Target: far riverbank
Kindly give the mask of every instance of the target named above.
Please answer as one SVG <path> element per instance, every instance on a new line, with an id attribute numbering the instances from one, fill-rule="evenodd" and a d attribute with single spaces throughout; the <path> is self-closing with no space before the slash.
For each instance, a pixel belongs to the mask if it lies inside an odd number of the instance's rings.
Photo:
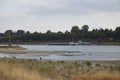
<path id="1" fill-rule="evenodd" d="M 54 43 L 65 44 L 69 44 L 69 42 L 57 42 L 53 41 L 55 42 L 12 42 L 13 45 L 48 45 L 48 43 Z M 90 41 L 90 45 L 120 45 L 120 42 L 118 41 Z M 7 42 L 4 42 L 0 43 L 0 45 L 7 45 L 9 43 Z"/>

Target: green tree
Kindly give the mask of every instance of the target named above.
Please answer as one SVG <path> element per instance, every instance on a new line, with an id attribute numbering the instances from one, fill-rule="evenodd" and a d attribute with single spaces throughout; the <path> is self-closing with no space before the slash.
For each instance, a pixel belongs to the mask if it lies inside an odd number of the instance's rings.
<path id="1" fill-rule="evenodd" d="M 89 26 L 87 25 L 83 25 L 81 30 L 83 31 L 81 32 L 88 32 L 89 28 Z"/>
<path id="2" fill-rule="evenodd" d="M 11 40 L 12 42 L 13 32 L 12 30 L 7 30 L 6 32 L 5 30 L 4 37 L 7 39 L 8 43 L 8 47 L 11 47 L 12 45 Z"/>
<path id="3" fill-rule="evenodd" d="M 29 30 L 28 32 L 27 30 L 26 35 L 30 35 L 31 34 Z"/>
<path id="4" fill-rule="evenodd" d="M 65 34 L 69 34 L 70 32 L 69 31 L 65 31 Z"/>
<path id="5" fill-rule="evenodd" d="M 46 33 L 47 34 L 51 34 L 52 33 L 49 29 Z"/>
<path id="6" fill-rule="evenodd" d="M 117 39 L 120 39 L 120 27 L 116 27 L 115 31 L 115 35 Z"/>
<path id="7" fill-rule="evenodd" d="M 24 36 L 25 35 L 25 31 L 23 30 L 18 30 L 16 34 L 19 36 Z"/>
<path id="8" fill-rule="evenodd" d="M 73 26 L 71 30 L 71 33 L 78 34 L 80 33 L 80 30 L 78 26 Z"/>

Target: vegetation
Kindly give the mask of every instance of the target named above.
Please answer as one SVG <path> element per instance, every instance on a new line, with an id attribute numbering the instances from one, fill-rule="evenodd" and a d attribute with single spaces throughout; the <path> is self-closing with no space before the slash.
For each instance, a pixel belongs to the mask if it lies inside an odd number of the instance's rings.
<path id="1" fill-rule="evenodd" d="M 28 31 L 25 32 L 24 30 L 19 30 L 15 32 L 11 31 L 13 30 L 8 30 L 3 33 L 0 33 L 0 42 L 3 42 L 1 43 L 11 41 L 15 43 L 30 42 L 65 42 L 76 41 L 74 42 L 81 40 L 86 41 L 90 41 L 91 43 L 91 41 L 99 43 L 102 42 L 120 42 L 120 27 L 116 27 L 116 29 L 115 30 L 109 29 L 105 28 L 107 29 L 101 29 L 103 28 L 98 29 L 94 29 L 91 31 L 89 31 L 89 26 L 87 25 L 83 25 L 81 29 L 77 26 L 73 26 L 71 30 L 72 31 L 68 31 L 64 32 L 59 31 L 55 33 L 56 32 L 51 32 L 49 29 L 46 33 L 36 32 L 32 33 Z"/>
<path id="2" fill-rule="evenodd" d="M 86 62 L 87 66 L 91 66 L 93 64 L 91 62 L 87 61 Z"/>
<path id="3" fill-rule="evenodd" d="M 119 61 L 102 62 L 96 61 L 98 62 L 91 61 L 93 62 L 79 61 L 52 61 L 48 60 L 48 61 L 41 60 L 29 59 L 31 60 L 17 59 L 15 58 L 11 59 L 3 58 L 4 59 L 0 59 L 0 80 L 120 80 L 120 64 L 118 63 Z M 85 64 L 87 63 L 91 63 L 91 65 L 89 66 Z M 95 66 L 95 64 L 99 64 L 102 66 Z M 112 70 L 111 68 L 112 65 Z M 93 67 L 92 69 L 90 68 Z M 106 64 L 108 65 L 105 65 Z"/>

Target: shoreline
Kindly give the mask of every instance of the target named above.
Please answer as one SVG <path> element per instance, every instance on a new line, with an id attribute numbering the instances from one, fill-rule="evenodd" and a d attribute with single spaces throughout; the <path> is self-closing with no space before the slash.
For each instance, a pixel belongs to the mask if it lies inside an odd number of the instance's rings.
<path id="1" fill-rule="evenodd" d="M 32 54 L 37 53 L 39 53 L 41 55 L 50 55 L 54 54 L 65 53 L 67 51 L 49 51 L 45 50 L 47 51 L 43 50 L 45 51 L 39 50 L 29 50 L 20 46 L 13 46 L 9 48 L 10 47 L 4 46 L 0 46 L 0 53 L 4 53 L 15 54 L 27 54 L 34 53 Z"/>
<path id="2" fill-rule="evenodd" d="M 59 51 L 55 50 L 57 51 L 53 50 L 54 51 L 48 50 L 27 50 L 27 49 L 20 46 L 14 46 L 10 47 L 4 46 L 0 46 L 0 52 L 3 57 L 5 56 L 9 56 L 11 55 L 17 57 L 15 58 L 19 57 L 15 55 L 17 54 L 22 56 L 24 56 L 20 58 L 28 58 L 25 56 L 32 56 L 32 55 L 34 56 L 29 58 L 33 59 L 32 58 L 38 59 L 38 57 L 42 57 L 44 61 L 46 58 L 46 60 L 50 58 L 52 58 L 49 60 L 55 60 L 53 59 L 58 60 L 68 60 L 72 61 L 70 60 L 81 61 L 120 61 L 120 59 L 118 57 L 114 57 L 109 59 L 109 57 L 104 58 L 106 59 L 102 58 L 99 59 L 95 58 L 94 59 L 94 54 L 90 53 L 85 53 L 87 54 L 80 52 L 82 51 L 78 52 L 63 51 Z M 58 59 L 54 59 L 57 57 L 58 57 Z M 97 55 L 96 57 L 98 57 Z M 65 59 L 66 58 L 68 59 Z"/>
<path id="3" fill-rule="evenodd" d="M 61 43 L 68 44 L 70 42 L 24 42 L 14 43 L 13 41 L 13 45 L 48 45 L 48 43 Z M 120 46 L 120 42 L 101 42 L 103 41 L 99 42 L 94 41 L 90 42 L 91 44 L 89 45 L 116 45 Z M 6 42 L 4 43 L 0 43 L 0 45 L 7 45 L 9 43 Z"/>

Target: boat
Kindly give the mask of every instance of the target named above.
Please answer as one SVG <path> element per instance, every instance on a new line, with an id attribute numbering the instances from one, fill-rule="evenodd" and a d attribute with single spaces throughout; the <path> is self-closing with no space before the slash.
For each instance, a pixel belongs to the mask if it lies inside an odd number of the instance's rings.
<path id="1" fill-rule="evenodd" d="M 72 46 L 77 45 L 90 45 L 90 42 L 84 42 L 80 40 L 81 41 L 75 42 L 73 41 L 68 43 L 66 42 L 59 42 L 47 43 L 47 45 L 74 45 Z"/>
<path id="2" fill-rule="evenodd" d="M 84 42 L 80 40 L 79 42 L 73 42 L 73 41 L 68 44 L 70 45 L 90 45 L 90 42 Z"/>
<path id="3" fill-rule="evenodd" d="M 69 45 L 78 45 L 78 43 L 72 42 L 70 42 Z"/>
<path id="4" fill-rule="evenodd" d="M 47 43 L 47 45 L 68 45 L 68 43 Z"/>
<path id="5" fill-rule="evenodd" d="M 78 45 L 90 45 L 90 42 L 86 42 L 80 41 L 79 40 Z"/>

